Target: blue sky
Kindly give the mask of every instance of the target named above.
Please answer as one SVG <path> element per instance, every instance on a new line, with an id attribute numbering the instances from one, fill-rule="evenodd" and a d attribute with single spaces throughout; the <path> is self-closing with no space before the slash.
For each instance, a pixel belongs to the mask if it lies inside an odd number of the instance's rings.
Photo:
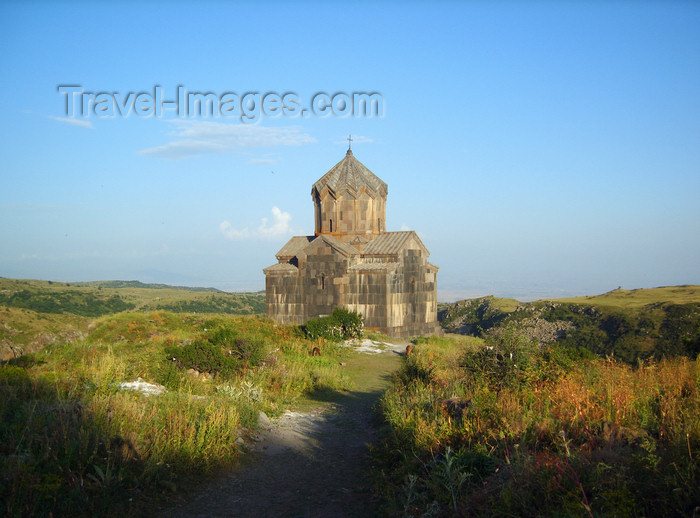
<path id="1" fill-rule="evenodd" d="M 438 267 L 440 300 L 492 294 L 528 299 L 677 284 L 700 284 L 700 9 L 697 2 L 494 2 L 328 3 L 122 2 L 103 4 L 84 2 L 7 2 L 0 4 L 0 111 L 0 276 L 68 281 L 122 279 L 215 287 L 231 291 L 264 289 L 263 268 L 275 262 L 274 254 L 289 237 L 314 231 L 310 186 L 345 155 L 347 134 L 352 134 L 354 155 L 388 184 L 387 230 L 413 229 L 419 233 Z M 82 90 L 124 100 L 160 85 L 165 100 L 175 100 L 179 84 L 189 92 L 294 94 L 302 108 L 318 93 L 379 93 L 383 101 L 383 117 L 258 116 L 252 124 L 230 116 L 179 116 L 171 110 L 159 116 L 104 116 L 105 112 L 70 115 L 58 85 L 80 85 Z"/>

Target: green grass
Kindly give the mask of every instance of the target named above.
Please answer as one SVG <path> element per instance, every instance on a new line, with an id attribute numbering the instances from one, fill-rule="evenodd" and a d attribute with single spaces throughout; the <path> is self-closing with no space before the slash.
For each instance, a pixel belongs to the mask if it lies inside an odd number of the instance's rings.
<path id="1" fill-rule="evenodd" d="M 0 306 L 0 360 L 7 360 L 23 354 L 36 352 L 49 343 L 73 341 L 87 333 L 90 318 L 68 313 L 54 314 L 41 313 L 26 309 Z"/>
<path id="2" fill-rule="evenodd" d="M 452 336 L 415 339 L 413 356 L 405 360 L 380 406 L 388 427 L 385 444 L 374 451 L 377 483 L 387 515 L 412 515 L 600 515 L 689 514 L 698 496 L 699 401 L 700 381 L 694 351 L 700 342 L 698 286 L 616 291 L 596 297 L 526 303 L 489 297 L 455 306 L 454 316 L 499 330 L 484 337 Z M 323 340 L 307 340 L 298 327 L 278 326 L 262 316 L 234 316 L 225 312 L 255 312 L 264 309 L 264 294 L 229 294 L 208 289 L 183 289 L 121 281 L 69 285 L 61 283 L 0 279 L 0 296 L 14 307 L 0 307 L 0 342 L 13 358 L 0 364 L 0 499 L 7 515 L 147 515 L 157 501 L 189 486 L 190 481 L 236 462 L 235 438 L 254 426 L 260 409 L 273 416 L 294 405 L 304 407 L 345 397 L 341 391 L 361 387 L 368 395 L 383 390 L 383 386 L 365 387 L 377 369 L 389 376 L 400 356 L 350 358 L 350 351 Z M 533 315 L 543 322 L 571 321 L 577 326 L 562 341 L 538 347 L 518 328 L 532 326 Z M 167 393 L 157 397 L 119 390 L 119 383 L 138 378 L 165 386 Z M 70 313 L 117 311 L 94 319 Z M 315 345 L 322 350 L 320 358 L 309 355 Z M 16 358 L 15 353 L 37 350 Z"/>
<path id="3" fill-rule="evenodd" d="M 318 407 L 319 403 L 341 403 L 345 406 L 355 406 L 347 403 L 349 396 L 354 400 L 359 398 L 371 402 L 375 400 L 378 394 L 382 394 L 387 388 L 392 374 L 400 365 L 400 356 L 393 354 L 355 354 L 346 348 L 342 352 L 348 357 L 343 359 L 344 366 L 342 368 L 343 380 L 341 388 L 326 388 L 311 392 L 304 393 L 294 404 L 295 408 L 302 411 Z M 354 401 L 354 403 L 361 405 L 362 401 Z M 329 361 L 322 356 L 325 362 Z M 334 358 L 331 362 L 336 362 Z"/>
<path id="4" fill-rule="evenodd" d="M 298 328 L 278 326 L 263 317 L 187 314 L 156 311 L 118 314 L 102 317 L 92 324 L 89 336 L 75 343 L 52 343 L 39 352 L 0 364 L 0 499 L 8 516 L 43 515 L 74 516 L 147 514 L 153 502 L 189 485 L 189 481 L 235 463 L 238 455 L 234 440 L 256 425 L 259 410 L 273 416 L 313 393 L 323 393 L 354 386 L 339 364 L 350 352 L 324 340 L 308 341 Z M 235 369 L 191 373 L 171 356 L 200 340 L 236 357 Z M 139 379 L 164 386 L 168 391 L 158 397 L 119 389 L 119 383 Z M 322 348 L 320 358 L 309 355 L 314 346 Z"/>

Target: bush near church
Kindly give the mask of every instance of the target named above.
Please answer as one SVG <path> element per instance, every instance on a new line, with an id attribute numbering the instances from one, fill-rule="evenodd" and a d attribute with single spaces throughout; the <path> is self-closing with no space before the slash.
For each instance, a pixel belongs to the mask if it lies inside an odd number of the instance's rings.
<path id="1" fill-rule="evenodd" d="M 303 327 L 305 333 L 310 339 L 322 338 L 334 341 L 341 341 L 353 338 L 358 338 L 362 336 L 363 332 L 363 320 L 362 315 L 337 306 L 331 315 L 311 319 L 306 322 Z"/>

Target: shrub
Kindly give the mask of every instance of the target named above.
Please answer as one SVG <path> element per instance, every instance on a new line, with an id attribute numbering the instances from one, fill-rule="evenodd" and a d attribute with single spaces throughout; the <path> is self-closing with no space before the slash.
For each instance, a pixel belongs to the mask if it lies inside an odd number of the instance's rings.
<path id="1" fill-rule="evenodd" d="M 189 344 L 179 347 L 170 347 L 166 348 L 166 353 L 169 359 L 176 361 L 179 367 L 183 369 L 194 369 L 201 372 L 208 372 L 214 374 L 230 375 L 234 373 L 239 365 L 237 359 L 232 356 L 224 354 L 220 346 L 204 340 L 197 340 Z"/>
<path id="2" fill-rule="evenodd" d="M 528 380 L 534 374 L 537 351 L 537 343 L 520 334 L 513 328 L 507 327 L 489 335 L 486 341 L 486 346 L 475 352 L 468 352 L 461 358 L 461 366 L 473 376 L 488 380 L 489 385 L 495 388 L 500 388 L 506 386 L 514 386 L 518 383 Z"/>
<path id="3" fill-rule="evenodd" d="M 334 341 L 339 341 L 361 337 L 363 333 L 363 324 L 362 315 L 348 310 L 344 308 L 337 307 L 330 316 L 314 318 L 307 321 L 303 328 L 306 335 L 311 339 L 322 338 Z"/>
<path id="4" fill-rule="evenodd" d="M 182 369 L 194 369 L 198 371 L 222 375 L 226 377 L 231 376 L 238 370 L 261 365 L 267 356 L 268 348 L 265 339 L 261 337 L 242 332 L 238 328 L 225 325 L 219 325 L 209 332 L 209 336 L 204 339 L 198 339 L 188 344 L 180 346 L 170 346 L 165 349 L 168 360 L 177 362 L 178 367 Z"/>
<path id="5" fill-rule="evenodd" d="M 239 360 L 243 364 L 247 366 L 258 366 L 266 356 L 267 350 L 264 340 L 254 337 L 241 337 L 236 330 L 230 327 L 219 327 L 213 331 L 208 341 L 224 350 L 227 354 Z"/>

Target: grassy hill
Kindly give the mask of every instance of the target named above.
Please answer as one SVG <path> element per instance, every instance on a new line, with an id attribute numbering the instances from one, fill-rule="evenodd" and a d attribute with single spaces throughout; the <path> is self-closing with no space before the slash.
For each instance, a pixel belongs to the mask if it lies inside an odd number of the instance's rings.
<path id="1" fill-rule="evenodd" d="M 646 289 L 638 289 L 632 290 L 616 289 L 601 295 L 570 298 L 554 299 L 558 302 L 565 303 L 587 304 L 611 307 L 618 309 L 633 309 L 652 304 L 677 304 L 700 303 L 700 286 L 694 285 L 680 285 L 682 286 L 661 287 Z"/>
<path id="2" fill-rule="evenodd" d="M 265 310 L 265 293 L 229 293 L 211 288 L 174 287 L 161 284 L 146 284 L 135 281 L 102 281 L 79 283 L 63 283 L 50 281 L 24 280 L 0 278 L 0 359 L 6 359 L 23 353 L 36 351 L 48 343 L 64 340 L 74 340 L 86 332 L 91 319 L 106 315 L 129 311 L 148 311 L 165 310 L 172 312 L 234 314 L 242 315 L 263 314 Z"/>
<path id="3" fill-rule="evenodd" d="M 87 332 L 91 319 L 87 317 L 71 314 L 53 314 L 41 313 L 27 309 L 10 307 L 0 307 L 0 360 L 4 360 L 25 354 L 35 352 L 48 344 L 60 342 L 72 342 L 84 336 Z"/>
<path id="4" fill-rule="evenodd" d="M 48 343 L 42 350 L 0 363 L 0 499 L 5 516 L 153 516 L 158 499 L 171 500 L 210 472 L 232 465 L 241 453 L 240 439 L 253 436 L 260 410 L 275 416 L 305 394 L 319 390 L 339 390 L 350 385 L 340 365 L 350 352 L 334 344 L 305 338 L 298 328 L 277 326 L 272 320 L 256 316 L 182 314 L 164 311 L 118 313 L 94 319 L 86 336 L 73 342 Z M 160 391 L 158 396 L 130 388 L 125 382 L 138 385 L 146 382 Z M 312 347 L 320 347 L 321 356 L 311 356 Z M 10 309 L 26 317 L 30 310 Z"/>
<path id="5" fill-rule="evenodd" d="M 489 297 L 460 301 L 443 307 L 438 315 L 442 327 L 449 332 L 474 336 L 484 336 L 510 327 L 518 329 L 521 333 L 542 343 L 557 341 L 566 346 L 602 355 L 612 355 L 628 362 L 651 357 L 686 355 L 694 358 L 700 351 L 700 286 L 678 286 L 649 289 L 627 290 L 618 289 L 602 295 L 521 303 L 515 300 Z"/>
<path id="6" fill-rule="evenodd" d="M 174 287 L 161 284 L 146 284 L 135 281 L 102 281 L 79 283 L 62 283 L 49 281 L 8 279 L 0 278 L 0 305 L 23 308 L 45 313 L 69 313 L 94 317 L 129 310 L 149 311 L 161 309 L 176 311 L 181 307 L 187 312 L 196 311 L 218 313 L 228 312 L 238 314 L 262 314 L 265 310 L 265 299 L 264 292 L 250 293 L 230 293 L 211 288 Z"/>

